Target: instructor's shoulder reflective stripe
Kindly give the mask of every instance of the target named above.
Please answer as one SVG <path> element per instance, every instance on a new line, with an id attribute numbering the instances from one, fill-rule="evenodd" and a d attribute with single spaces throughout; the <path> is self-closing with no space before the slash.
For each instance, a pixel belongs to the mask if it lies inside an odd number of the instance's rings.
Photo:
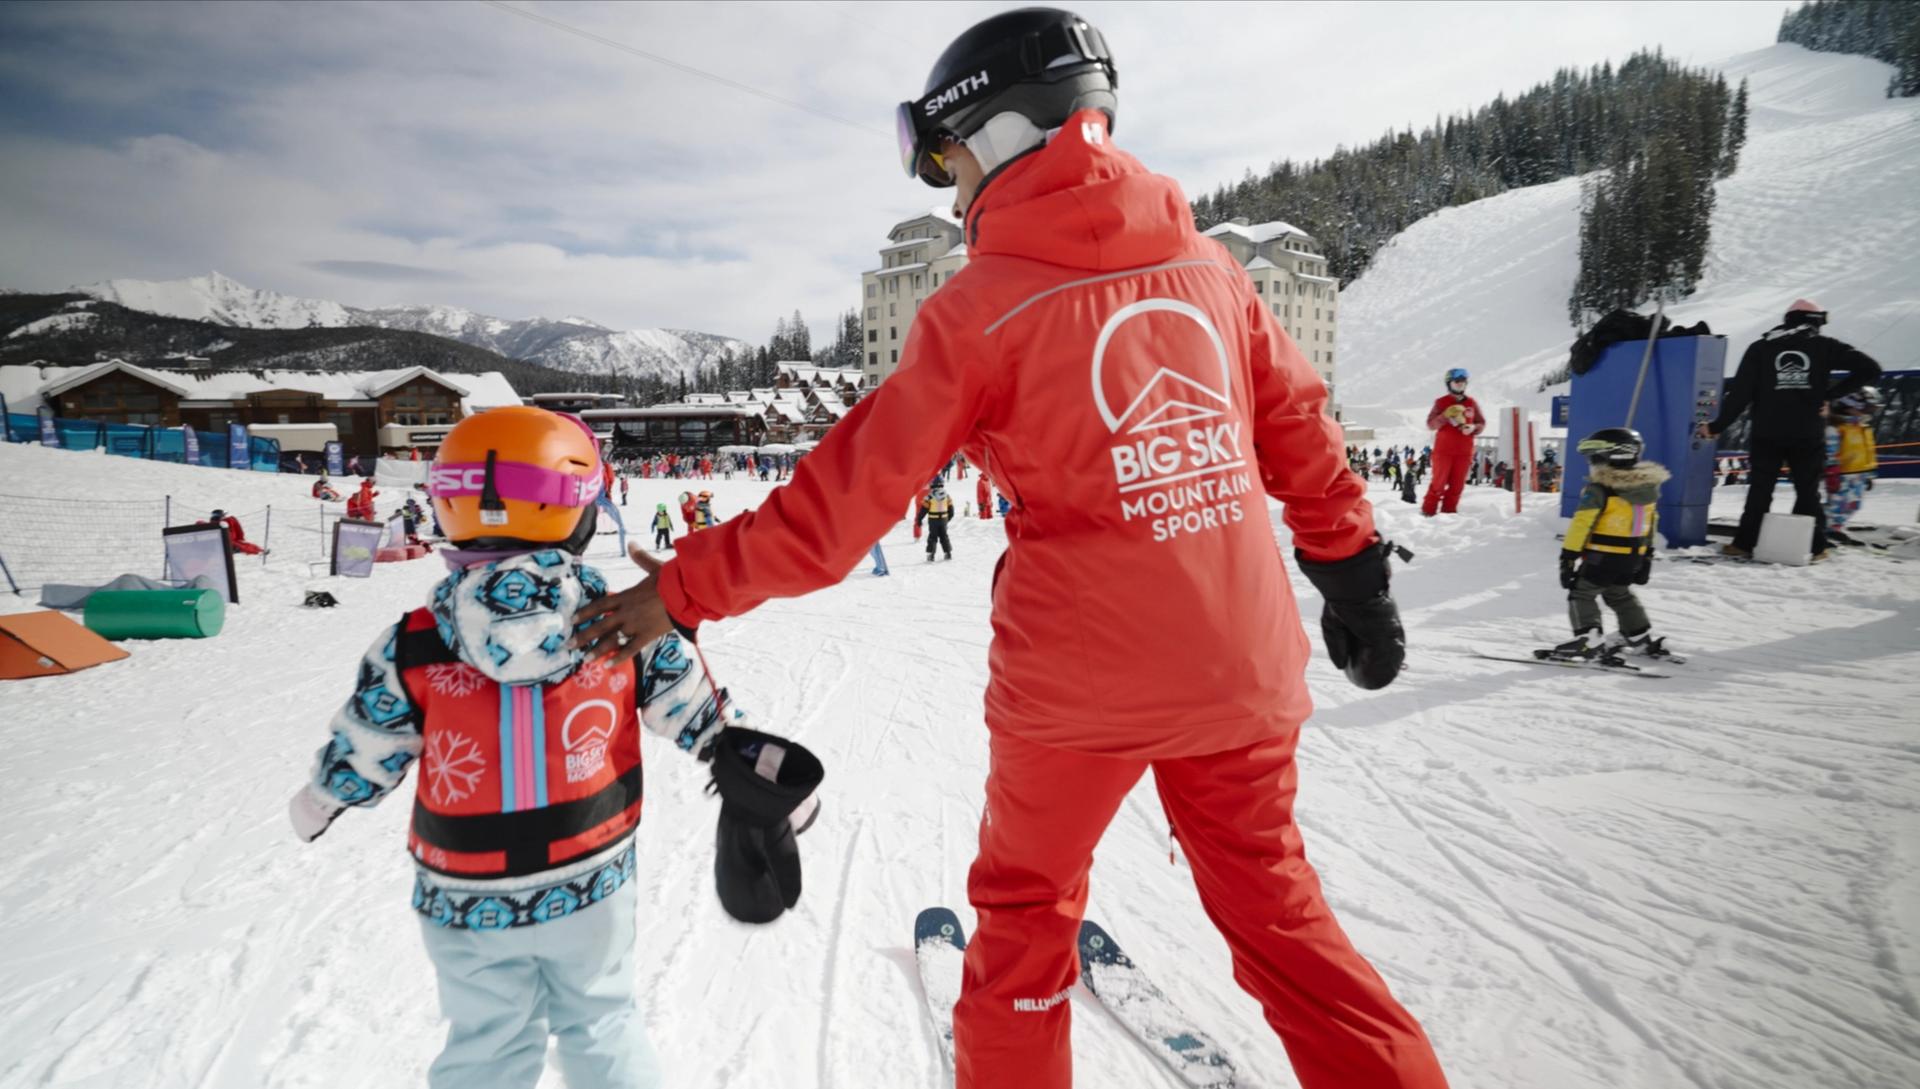
<path id="1" fill-rule="evenodd" d="M 983 335 L 990 335 L 1003 324 L 1034 303 L 1051 295 L 1071 288 L 1172 269 L 1207 266 L 1220 267 L 1216 262 L 1203 259 L 1192 259 L 1120 271 L 1063 283 L 1047 289 L 1032 296 L 1014 307 L 983 330 Z"/>

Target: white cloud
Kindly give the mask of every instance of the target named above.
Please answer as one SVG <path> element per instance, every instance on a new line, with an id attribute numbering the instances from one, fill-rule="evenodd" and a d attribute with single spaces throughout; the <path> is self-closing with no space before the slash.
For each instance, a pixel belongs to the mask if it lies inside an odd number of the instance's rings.
<path id="1" fill-rule="evenodd" d="M 889 134 L 892 104 L 919 92 L 927 67 L 950 38 L 1000 4 L 539 4 L 550 17 L 861 123 L 861 129 L 821 119 L 481 5 L 386 4 L 10 5 L 0 16 L 0 89 L 28 96 L 39 113 L 0 124 L 0 284 L 43 289 L 120 276 L 168 278 L 218 269 L 253 285 L 367 306 L 441 301 L 510 317 L 583 313 L 609 325 L 690 327 L 763 340 L 777 317 L 799 307 L 824 338 L 837 311 L 857 304 L 857 273 L 873 265 L 887 226 L 946 198 L 900 174 Z M 1587 66 L 1652 43 L 1685 60 L 1710 61 L 1770 42 L 1779 9 L 1774 3 L 1294 5 L 1092 4 L 1078 8 L 1107 33 L 1122 72 L 1121 144 L 1197 193 L 1282 157 L 1306 158 L 1523 89 L 1563 65 Z M 380 265 L 416 270 L 414 277 L 369 278 Z"/>

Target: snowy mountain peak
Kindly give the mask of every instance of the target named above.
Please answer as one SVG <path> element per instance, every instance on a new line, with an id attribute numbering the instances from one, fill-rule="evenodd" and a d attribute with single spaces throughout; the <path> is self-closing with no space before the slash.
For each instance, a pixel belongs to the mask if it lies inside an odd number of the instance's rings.
<path id="1" fill-rule="evenodd" d="M 116 279 L 79 287 L 75 290 L 139 311 L 239 327 L 272 328 L 338 327 L 353 324 L 348 307 L 330 301 L 306 299 L 250 288 L 214 270 L 205 276 L 171 281 Z"/>
<path id="2" fill-rule="evenodd" d="M 285 328 L 368 326 L 430 334 L 562 370 L 599 375 L 650 375 L 671 378 L 691 375 L 717 361 L 724 352 L 750 350 L 744 342 L 697 331 L 651 329 L 616 331 L 580 315 L 510 321 L 449 304 L 366 309 L 250 288 L 214 270 L 207 275 L 174 281 L 115 279 L 74 289 L 109 302 L 148 313 L 247 328 Z"/>

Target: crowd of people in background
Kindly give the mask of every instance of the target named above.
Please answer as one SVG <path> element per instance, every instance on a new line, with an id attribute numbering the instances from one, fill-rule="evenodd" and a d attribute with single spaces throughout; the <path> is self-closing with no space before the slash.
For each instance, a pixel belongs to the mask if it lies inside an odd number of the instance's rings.
<path id="1" fill-rule="evenodd" d="M 618 459 L 613 462 L 621 475 L 649 479 L 733 479 L 737 477 L 770 481 L 783 481 L 791 475 L 799 454 L 790 453 L 685 451 L 663 453 L 641 458 Z"/>

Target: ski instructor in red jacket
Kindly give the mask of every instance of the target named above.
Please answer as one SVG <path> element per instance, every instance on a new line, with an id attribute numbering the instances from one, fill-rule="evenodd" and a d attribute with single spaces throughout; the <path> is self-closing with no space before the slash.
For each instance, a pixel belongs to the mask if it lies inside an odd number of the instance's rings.
<path id="1" fill-rule="evenodd" d="M 1422 503 L 1422 513 L 1428 517 L 1437 512 L 1456 513 L 1474 453 L 1474 436 L 1484 429 L 1485 419 L 1476 401 L 1467 394 L 1468 373 L 1464 368 L 1454 367 L 1445 376 L 1446 392 L 1436 399 L 1430 411 L 1426 426 L 1434 431 L 1432 479 Z"/>
<path id="2" fill-rule="evenodd" d="M 1398 674 L 1405 651 L 1385 557 L 1360 480 L 1348 470 L 1325 388 L 1226 250 L 1197 232 L 1181 189 L 1113 146 L 1115 69 L 1101 34 L 1069 11 L 1025 9 L 991 17 L 960 36 L 936 63 L 924 97 L 901 107 L 899 122 L 907 171 L 938 187 L 955 186 L 971 261 L 919 309 L 898 371 L 855 407 L 757 510 L 684 540 L 671 563 L 633 556 L 653 577 L 582 612 L 582 639 L 628 658 L 653 637 L 838 583 L 951 451 L 962 448 L 1010 500 L 1009 542 L 994 578 L 986 714 L 992 757 L 969 897 L 977 915 L 954 1026 L 960 1089 L 1065 1089 L 1072 1083 L 1068 1002 L 1093 850 L 1120 804 L 1149 767 L 1208 914 L 1232 949 L 1235 980 L 1261 1002 L 1305 1089 L 1438 1089 L 1446 1084 L 1426 1036 L 1333 920 L 1293 819 L 1299 728 L 1312 709 L 1303 674 L 1309 648 L 1267 514 L 1267 496 L 1282 501 L 1301 567 L 1327 602 L 1322 622 L 1330 656 L 1362 688 L 1381 688 Z"/>

